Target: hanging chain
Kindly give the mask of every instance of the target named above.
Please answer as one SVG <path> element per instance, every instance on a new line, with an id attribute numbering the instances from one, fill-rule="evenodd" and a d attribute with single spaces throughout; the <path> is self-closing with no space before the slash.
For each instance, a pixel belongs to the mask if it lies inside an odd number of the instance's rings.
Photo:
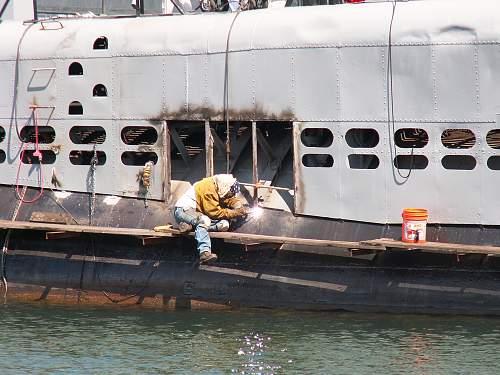
<path id="1" fill-rule="evenodd" d="M 93 149 L 93 155 L 90 162 L 90 188 L 91 192 L 90 209 L 89 224 L 91 225 L 93 221 L 93 217 L 95 212 L 95 206 L 96 194 L 95 181 L 96 167 L 98 163 L 98 160 L 96 148 L 96 144 L 94 144 Z"/>

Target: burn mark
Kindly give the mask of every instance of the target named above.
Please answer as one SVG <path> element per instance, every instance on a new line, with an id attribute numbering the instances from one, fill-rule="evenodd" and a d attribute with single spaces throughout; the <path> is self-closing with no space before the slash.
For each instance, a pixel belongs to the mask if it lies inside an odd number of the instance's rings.
<path id="1" fill-rule="evenodd" d="M 218 109 L 202 106 L 190 106 L 187 108 L 183 106 L 180 109 L 171 111 L 167 109 L 162 111 L 148 119 L 151 124 L 154 124 L 162 120 L 170 120 L 213 121 L 225 121 L 224 110 L 220 108 Z M 296 120 L 295 114 L 288 108 L 283 110 L 279 113 L 267 112 L 263 109 L 262 105 L 258 105 L 251 109 L 244 109 L 238 110 L 230 108 L 228 111 L 229 120 L 234 121 L 266 121 L 270 120 L 275 121 L 292 121 Z"/>
<path id="2" fill-rule="evenodd" d="M 59 43 L 58 49 L 63 49 L 70 48 L 74 45 L 78 31 L 79 30 L 76 30 L 69 33 L 67 33 L 63 40 Z"/>

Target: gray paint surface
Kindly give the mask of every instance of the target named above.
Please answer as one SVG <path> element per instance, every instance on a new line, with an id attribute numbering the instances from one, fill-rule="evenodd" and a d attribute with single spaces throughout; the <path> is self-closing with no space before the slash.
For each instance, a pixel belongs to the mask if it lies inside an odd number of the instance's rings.
<path id="1" fill-rule="evenodd" d="M 430 222 L 461 224 L 472 223 L 490 225 L 500 225 L 499 200 L 496 188 L 500 182 L 500 172 L 487 167 L 488 158 L 500 153 L 486 144 L 486 133 L 498 127 L 499 102 L 500 6 L 497 1 L 430 0 L 397 3 L 392 30 L 392 92 L 388 81 L 389 29 L 392 12 L 392 3 L 259 10 L 241 13 L 236 20 L 230 38 L 228 76 L 230 119 L 295 121 L 296 173 L 300 182 L 295 195 L 296 213 L 316 216 L 382 223 L 400 223 L 402 208 L 414 206 L 430 209 Z M 40 111 L 41 121 L 47 121 L 57 130 L 55 143 L 62 146 L 54 166 L 68 190 L 85 191 L 88 166 L 73 166 L 68 161 L 68 152 L 73 149 L 66 130 L 74 125 L 98 125 L 106 128 L 107 141 L 97 147 L 108 154 L 107 165 L 97 168 L 97 192 L 106 194 L 137 195 L 136 175 L 142 167 L 122 166 L 119 155 L 126 150 L 139 150 L 138 146 L 125 146 L 119 137 L 123 126 L 136 125 L 160 126 L 149 120 L 221 120 L 223 111 L 225 42 L 235 14 L 205 14 L 186 16 L 109 19 L 70 19 L 47 23 L 45 31 L 37 24 L 31 27 L 20 44 L 18 96 L 18 121 L 21 125 L 29 115 L 29 103 L 56 107 L 50 119 L 48 111 Z M 7 154 L 0 178 L 2 184 L 15 184 L 19 146 L 11 123 L 16 52 L 25 25 L 4 21 L 0 26 L 0 34 L 5 42 L 0 57 L 0 78 L 10 84 L 0 86 L 0 120 L 8 135 L 0 146 Z M 423 128 L 430 138 L 426 147 L 412 150 L 414 155 L 425 155 L 429 162 L 426 169 L 412 171 L 408 178 L 401 178 L 392 161 L 396 155 L 411 155 L 412 149 L 394 148 L 393 133 L 402 128 Z M 309 127 L 329 128 L 335 136 L 329 149 L 307 148 L 300 141 L 300 130 Z M 476 142 L 471 149 L 447 149 L 440 141 L 444 129 L 465 129 L 474 131 Z M 376 147 L 351 149 L 345 141 L 345 134 L 352 128 L 375 128 L 380 139 Z M 441 162 L 444 155 L 470 155 L 477 161 L 474 170 L 446 170 Z M 331 168 L 307 168 L 300 162 L 304 153 L 330 153 L 335 163 Z M 374 154 L 380 161 L 377 169 L 351 169 L 348 162 L 349 154 Z M 162 184 L 159 172 L 163 162 L 160 157 L 149 194 L 152 199 L 161 198 Z M 23 166 L 20 175 L 20 182 L 37 186 L 37 170 Z M 67 116 L 68 104 L 74 100 L 80 101 L 84 108 L 83 116 Z M 72 61 L 79 61 L 84 69 L 84 76 L 68 77 L 67 70 Z M 108 87 L 108 98 L 92 98 L 91 89 L 98 82 Z M 102 34 L 109 39 L 109 50 L 92 50 L 92 44 Z M 44 71 L 33 73 L 32 69 L 55 67 L 53 76 Z M 160 155 L 162 145 L 159 141 L 149 148 Z M 51 165 L 45 169 L 45 185 L 49 185 Z M 394 124 L 390 120 L 391 94 L 394 105 Z"/>

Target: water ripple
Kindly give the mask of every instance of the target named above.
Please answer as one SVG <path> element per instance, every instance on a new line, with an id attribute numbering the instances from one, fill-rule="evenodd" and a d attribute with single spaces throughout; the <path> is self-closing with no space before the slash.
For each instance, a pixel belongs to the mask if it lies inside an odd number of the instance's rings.
<path id="1" fill-rule="evenodd" d="M 500 320 L 488 318 L 446 317 L 353 314 L 339 313 L 296 313 L 248 311 L 232 312 L 168 311 L 132 309 L 106 309 L 74 308 L 33 305 L 0 305 L 0 374 L 38 373 L 43 374 L 317 374 L 407 374 L 413 375 L 456 374 L 496 374 L 497 364 L 500 360 Z"/>

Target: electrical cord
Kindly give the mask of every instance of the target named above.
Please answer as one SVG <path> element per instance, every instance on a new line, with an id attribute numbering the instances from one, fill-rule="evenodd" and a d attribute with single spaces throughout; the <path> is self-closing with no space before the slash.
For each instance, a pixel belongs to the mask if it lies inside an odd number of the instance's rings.
<path id="1" fill-rule="evenodd" d="M 1 19 L 10 1 L 11 0 L 6 0 L 3 5 L 0 11 L 0 19 Z"/>
<path id="2" fill-rule="evenodd" d="M 66 212 L 77 225 L 81 225 L 80 224 L 74 217 L 68 209 L 67 209 L 58 201 L 56 196 L 55 195 L 55 191 L 51 188 L 53 187 L 49 187 L 49 188 L 52 192 L 54 196 L 55 197 L 51 197 L 51 198 L 62 210 Z"/>
<path id="3" fill-rule="evenodd" d="M 16 185 L 15 189 L 17 198 L 24 203 L 33 203 L 37 201 L 41 198 L 44 193 L 43 180 L 42 155 L 39 148 L 39 135 L 38 122 L 36 114 L 36 108 L 33 108 L 33 115 L 35 131 L 35 142 L 26 142 L 21 139 L 21 150 L 19 163 L 16 176 Z M 24 199 L 24 194 L 22 198 L 19 193 L 19 178 L 21 167 L 23 163 L 24 157 L 26 150 L 26 146 L 30 143 L 34 145 L 34 151 L 32 156 L 38 158 L 39 166 L 39 180 L 40 192 L 33 199 L 27 200 Z"/>
<path id="4" fill-rule="evenodd" d="M 407 174 L 403 175 L 400 170 L 395 139 L 395 133 L 396 135 L 395 127 L 394 104 L 393 79 L 392 50 L 392 31 L 396 8 L 397 4 L 397 0 L 392 0 L 392 11 L 388 37 L 388 67 L 387 71 L 388 101 L 387 112 L 388 120 L 388 127 L 391 134 L 389 138 L 389 142 L 391 157 L 391 164 L 393 172 L 395 166 L 399 176 L 406 181 L 411 175 L 414 165 L 414 147 L 412 146 L 411 156 L 409 170 Z"/>
<path id="5" fill-rule="evenodd" d="M 240 13 L 240 10 L 238 10 L 235 15 L 230 26 L 228 33 L 226 42 L 225 59 L 224 87 L 224 99 L 223 103 L 224 111 L 224 115 L 226 123 L 226 173 L 230 173 L 230 156 L 231 152 L 230 135 L 229 112 L 229 62 L 229 46 L 231 33 L 236 20 Z"/>
<path id="6" fill-rule="evenodd" d="M 161 256 L 153 264 L 153 266 L 150 272 L 146 278 L 143 287 L 136 292 L 132 294 L 122 298 L 118 299 L 111 297 L 111 292 L 105 290 L 102 284 L 101 276 L 99 270 L 96 270 L 96 274 L 99 286 L 103 295 L 111 302 L 115 304 L 119 304 L 141 295 L 149 288 L 149 284 L 151 279 L 156 271 L 159 267 Z M 94 262 L 96 260 L 94 239 L 90 236 L 90 244 L 93 258 Z M 83 265 L 82 268 L 83 271 Z"/>

